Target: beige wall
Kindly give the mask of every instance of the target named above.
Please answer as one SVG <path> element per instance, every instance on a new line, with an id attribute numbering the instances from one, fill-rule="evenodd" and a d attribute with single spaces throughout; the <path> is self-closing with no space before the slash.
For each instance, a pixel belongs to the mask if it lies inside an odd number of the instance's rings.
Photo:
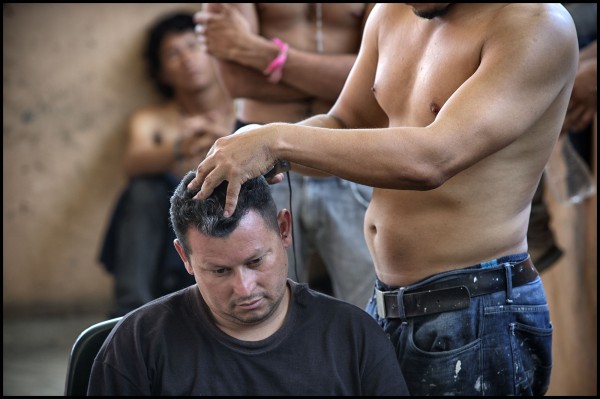
<path id="1" fill-rule="evenodd" d="M 145 29 L 157 17 L 167 11 L 182 8 L 197 10 L 198 4 L 4 4 L 3 9 L 3 285 L 3 304 L 5 315 L 18 314 L 107 310 L 112 300 L 112 279 L 96 260 L 100 244 L 114 200 L 125 182 L 120 166 L 124 141 L 125 120 L 133 109 L 157 98 L 144 74 L 141 52 Z M 583 240 L 584 229 L 577 227 L 573 209 L 553 206 L 554 220 L 561 246 L 568 254 L 545 275 L 553 322 L 556 326 L 554 345 L 555 368 L 549 394 L 596 394 L 596 289 L 596 234 L 590 241 L 588 261 L 577 261 L 575 256 L 585 253 L 574 244 Z M 596 232 L 596 212 L 583 219 L 590 221 L 589 237 Z"/>
<path id="2" fill-rule="evenodd" d="M 112 278 L 97 261 L 101 240 L 114 202 L 125 181 L 120 167 L 125 141 L 124 129 L 127 116 L 136 108 L 158 98 L 146 77 L 141 54 L 146 28 L 163 13 L 177 9 L 198 10 L 200 3 L 122 4 L 3 4 L 3 307 L 6 315 L 108 309 L 112 298 Z"/>

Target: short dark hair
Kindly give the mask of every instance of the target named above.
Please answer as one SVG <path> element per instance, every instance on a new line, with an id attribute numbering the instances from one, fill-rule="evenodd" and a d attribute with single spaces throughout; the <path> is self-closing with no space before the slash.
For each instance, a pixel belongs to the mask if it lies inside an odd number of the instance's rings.
<path id="1" fill-rule="evenodd" d="M 279 229 L 277 217 L 277 209 L 271 193 L 269 185 L 263 176 L 248 180 L 241 187 L 235 212 L 229 217 L 223 217 L 227 186 L 227 180 L 218 186 L 206 200 L 198 200 L 192 199 L 200 189 L 196 189 L 191 191 L 187 189 L 187 185 L 197 174 L 191 170 L 181 181 L 170 199 L 170 217 L 172 227 L 186 254 L 190 255 L 190 248 L 186 239 L 186 233 L 191 228 L 195 228 L 202 234 L 213 237 L 226 237 L 237 228 L 241 219 L 251 210 L 255 210 L 272 229 L 278 233 Z"/>
<path id="2" fill-rule="evenodd" d="M 166 36 L 171 33 L 178 33 L 185 32 L 189 30 L 194 31 L 195 25 L 193 18 L 193 14 L 182 12 L 176 12 L 163 17 L 159 20 L 150 28 L 144 54 L 147 65 L 149 76 L 160 93 L 167 98 L 172 98 L 174 94 L 173 88 L 163 82 L 160 77 L 161 69 L 160 49 L 163 41 Z"/>

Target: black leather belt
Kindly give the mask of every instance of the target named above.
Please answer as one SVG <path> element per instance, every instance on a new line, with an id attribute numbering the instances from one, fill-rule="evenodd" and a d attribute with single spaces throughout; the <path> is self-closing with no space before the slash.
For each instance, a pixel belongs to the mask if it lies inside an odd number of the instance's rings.
<path id="1" fill-rule="evenodd" d="M 432 282 L 404 292 L 402 296 L 405 317 L 412 317 L 462 309 L 469 306 L 471 297 L 507 290 L 506 278 L 507 272 L 504 266 L 487 269 L 475 269 L 471 272 L 445 278 L 438 282 Z M 402 316 L 397 302 L 401 289 L 390 291 L 381 291 L 376 289 L 377 312 L 381 318 L 397 318 Z M 528 283 L 537 279 L 538 273 L 529 257 L 523 261 L 510 266 L 512 287 L 517 287 Z"/>

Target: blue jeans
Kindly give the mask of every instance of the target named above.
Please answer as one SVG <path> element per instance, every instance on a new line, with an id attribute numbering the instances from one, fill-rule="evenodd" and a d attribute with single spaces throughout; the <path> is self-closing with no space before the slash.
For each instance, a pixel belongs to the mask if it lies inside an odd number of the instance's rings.
<path id="1" fill-rule="evenodd" d="M 472 297 L 468 308 L 459 310 L 405 319 L 395 318 L 381 319 L 378 313 L 374 294 L 366 309 L 388 334 L 396 348 L 398 358 L 411 395 L 460 395 L 469 396 L 544 395 L 548 388 L 552 363 L 552 326 L 542 281 L 538 276 L 533 282 L 493 293 Z M 528 254 L 518 254 L 466 268 L 442 273 L 427 278 L 404 288 L 411 290 L 425 284 L 432 278 L 443 278 L 468 273 L 474 268 L 494 267 L 502 269 L 505 262 L 513 264 L 525 258 Z M 383 291 L 391 291 L 399 287 L 390 287 L 377 280 L 376 287 Z M 510 295 L 511 303 L 506 302 Z"/>
<path id="2" fill-rule="evenodd" d="M 375 278 L 374 266 L 364 236 L 364 217 L 371 198 L 372 188 L 364 186 L 335 177 L 303 177 L 291 172 L 292 190 L 293 235 L 297 251 L 295 270 L 293 254 L 289 253 L 290 264 L 289 275 L 292 279 L 303 282 L 308 282 L 308 268 L 307 261 L 312 253 L 317 253 L 321 258 L 330 277 L 334 296 L 362 308 L 365 307 L 371 295 Z M 271 186 L 272 193 L 278 208 L 289 208 L 289 191 L 287 177 L 284 182 Z M 297 269 L 298 276 L 294 275 Z"/>

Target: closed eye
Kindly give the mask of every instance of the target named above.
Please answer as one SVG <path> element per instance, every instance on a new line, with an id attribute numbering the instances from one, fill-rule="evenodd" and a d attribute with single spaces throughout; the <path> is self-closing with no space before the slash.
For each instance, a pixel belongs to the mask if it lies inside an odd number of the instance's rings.
<path id="1" fill-rule="evenodd" d="M 256 268 L 260 266 L 263 262 L 264 257 L 261 256 L 261 257 L 253 259 L 247 263 L 247 266 L 252 268 Z"/>

